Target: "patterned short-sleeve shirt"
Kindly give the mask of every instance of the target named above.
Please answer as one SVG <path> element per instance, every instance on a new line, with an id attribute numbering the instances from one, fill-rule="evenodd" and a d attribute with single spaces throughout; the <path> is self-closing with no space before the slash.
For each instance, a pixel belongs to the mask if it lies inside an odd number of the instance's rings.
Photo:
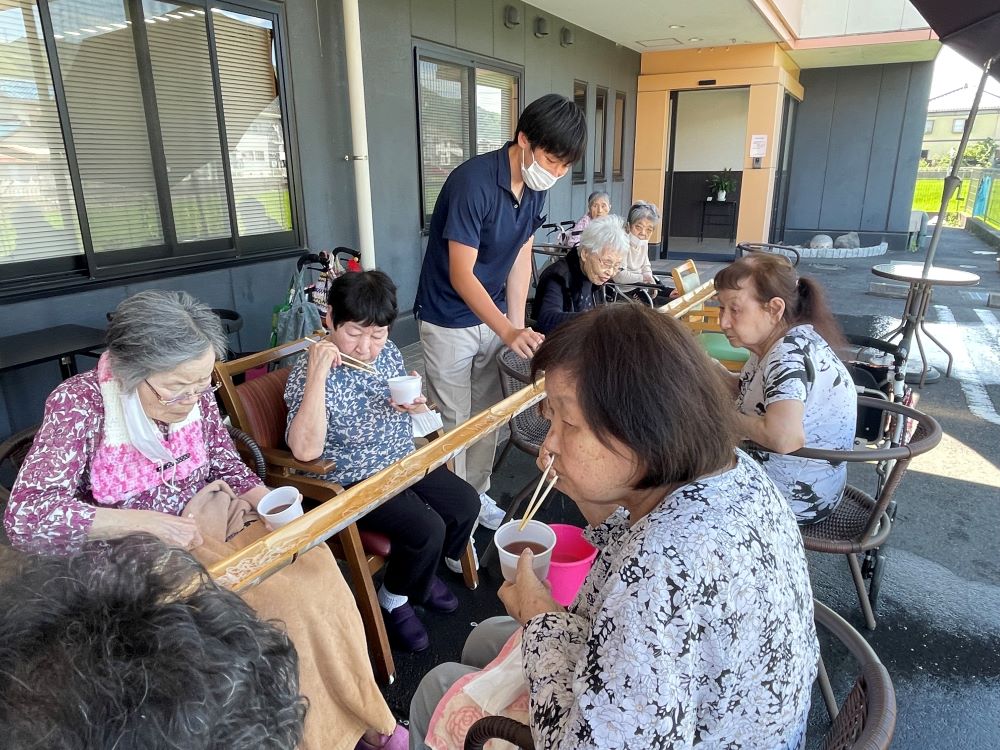
<path id="1" fill-rule="evenodd" d="M 401 352 L 392 341 L 387 341 L 373 364 L 377 374 L 371 374 L 344 366 L 332 368 L 326 381 L 325 402 L 327 417 L 327 429 L 322 457 L 336 461 L 336 469 L 324 478 L 345 485 L 360 482 L 412 452 L 414 448 L 412 420 L 408 414 L 398 412 L 391 406 L 388 379 L 406 374 Z M 289 375 L 284 396 L 288 411 L 288 426 L 297 414 L 303 399 L 309 356 L 304 354 L 298 358 Z"/>
<path id="2" fill-rule="evenodd" d="M 848 451 L 853 447 L 857 410 L 857 397 L 854 384 L 845 366 L 823 338 L 809 325 L 793 326 L 762 360 L 752 353 L 742 370 L 737 406 L 743 414 L 763 416 L 772 403 L 792 399 L 804 402 L 803 424 L 806 446 Z M 842 497 L 847 475 L 846 464 L 807 459 L 751 449 L 750 454 L 760 462 L 790 503 L 799 523 L 818 523 L 831 514 Z"/>
<path id="3" fill-rule="evenodd" d="M 733 469 L 690 483 L 669 494 L 649 514 L 633 523 L 623 509 L 586 535 L 601 551 L 569 610 L 536 616 L 526 623 L 522 643 L 523 666 L 528 680 L 532 735 L 538 750 L 610 750 L 620 748 L 685 748 L 743 750 L 799 750 L 803 745 L 818 652 L 810 585 L 801 538 L 792 512 L 760 466 L 740 451 Z"/>

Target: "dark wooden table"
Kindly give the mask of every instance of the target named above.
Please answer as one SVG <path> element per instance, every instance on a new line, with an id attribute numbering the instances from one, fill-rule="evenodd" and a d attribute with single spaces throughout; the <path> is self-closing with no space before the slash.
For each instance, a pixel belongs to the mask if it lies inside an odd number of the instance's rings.
<path id="1" fill-rule="evenodd" d="M 717 226 L 727 227 L 730 243 L 734 243 L 737 213 L 737 203 L 733 201 L 706 200 L 701 202 L 702 208 L 701 222 L 699 232 L 698 241 L 703 242 L 706 227 Z"/>
<path id="2" fill-rule="evenodd" d="M 77 373 L 76 354 L 90 354 L 96 357 L 95 350 L 104 348 L 105 338 L 105 330 L 74 324 L 66 324 L 0 338 L 0 372 L 11 370 L 52 360 L 58 360 L 63 380 Z"/>

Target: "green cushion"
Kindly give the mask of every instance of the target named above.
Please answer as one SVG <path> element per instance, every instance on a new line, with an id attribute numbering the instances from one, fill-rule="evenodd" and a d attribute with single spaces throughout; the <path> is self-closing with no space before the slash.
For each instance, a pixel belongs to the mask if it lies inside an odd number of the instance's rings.
<path id="1" fill-rule="evenodd" d="M 733 347 L 723 333 L 714 332 L 703 332 L 698 336 L 698 340 L 709 355 L 714 359 L 722 361 L 747 362 L 750 352 L 743 348 Z"/>

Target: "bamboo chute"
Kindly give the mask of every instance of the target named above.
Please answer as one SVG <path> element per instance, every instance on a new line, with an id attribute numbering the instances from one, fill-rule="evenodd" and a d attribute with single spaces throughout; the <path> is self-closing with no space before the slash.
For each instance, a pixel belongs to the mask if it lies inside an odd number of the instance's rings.
<path id="1" fill-rule="evenodd" d="M 220 584 L 237 591 L 253 586 L 296 559 L 297 555 L 323 542 L 376 507 L 415 483 L 474 443 L 504 426 L 517 414 L 536 404 L 545 397 L 544 379 L 527 387 L 480 413 L 450 432 L 418 449 L 413 453 L 354 486 L 293 521 L 209 568 L 209 573 Z"/>

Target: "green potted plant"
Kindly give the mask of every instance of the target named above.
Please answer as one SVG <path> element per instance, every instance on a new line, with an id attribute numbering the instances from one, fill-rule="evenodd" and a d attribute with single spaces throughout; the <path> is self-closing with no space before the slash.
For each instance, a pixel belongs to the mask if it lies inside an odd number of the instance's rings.
<path id="1" fill-rule="evenodd" d="M 713 193 L 718 201 L 725 201 L 727 193 L 735 190 L 735 182 L 731 168 L 724 168 L 721 174 L 714 174 L 708 182 L 712 193 Z"/>

